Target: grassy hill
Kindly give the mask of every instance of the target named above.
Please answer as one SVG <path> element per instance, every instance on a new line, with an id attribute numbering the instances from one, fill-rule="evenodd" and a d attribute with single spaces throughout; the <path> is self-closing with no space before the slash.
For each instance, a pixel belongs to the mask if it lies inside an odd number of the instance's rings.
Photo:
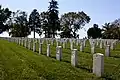
<path id="1" fill-rule="evenodd" d="M 90 49 L 88 41 L 87 43 L 87 47 L 86 47 L 84 52 L 79 52 L 78 50 L 78 59 L 79 64 L 77 68 L 71 66 L 70 60 L 71 58 L 71 51 L 69 48 L 69 44 L 68 44 L 66 49 L 63 49 L 63 56 L 62 61 L 57 61 L 55 58 L 56 50 L 56 46 L 51 46 L 51 57 L 47 57 L 46 54 L 46 44 L 43 45 L 43 54 L 39 56 L 37 52 L 35 53 L 23 47 L 18 45 L 15 43 L 11 43 L 7 41 L 3 40 L 0 40 L 0 80 L 119 80 L 120 78 L 120 44 L 117 44 L 116 49 L 112 51 L 111 52 L 111 57 L 105 57 L 105 72 L 103 77 L 101 78 L 98 77 L 93 74 L 92 73 L 92 54 L 90 53 Z M 101 49 L 97 47 L 96 49 L 96 53 L 100 53 L 99 52 L 104 54 L 104 49 Z M 79 47 L 75 46 L 77 47 L 79 51 Z M 38 48 L 37 46 L 37 50 L 38 52 Z"/>

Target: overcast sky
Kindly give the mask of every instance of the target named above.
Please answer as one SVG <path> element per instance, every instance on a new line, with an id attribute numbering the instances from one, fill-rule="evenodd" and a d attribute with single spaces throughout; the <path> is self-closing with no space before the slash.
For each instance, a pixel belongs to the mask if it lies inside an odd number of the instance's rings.
<path id="1" fill-rule="evenodd" d="M 85 28 L 86 30 L 91 27 L 95 23 L 99 24 L 100 26 L 106 22 L 110 22 L 115 20 L 116 19 L 120 18 L 120 0 L 58 0 L 59 7 L 59 11 L 60 15 L 67 12 L 76 11 L 83 11 L 88 15 L 89 15 L 91 19 L 90 23 L 85 26 Z M 4 7 L 8 7 L 9 9 L 13 11 L 20 10 L 26 11 L 29 15 L 30 13 L 33 9 L 37 9 L 39 12 L 46 11 L 48 8 L 49 2 L 48 4 L 49 0 L 0 0 L 0 4 Z M 87 32 L 83 29 L 79 31 L 80 37 L 81 38 L 85 36 L 87 36 Z M 8 34 L 6 33 L 2 34 L 0 36 L 8 36 Z M 31 37 L 34 35 L 29 36 Z M 38 35 L 37 36 L 38 38 Z"/>

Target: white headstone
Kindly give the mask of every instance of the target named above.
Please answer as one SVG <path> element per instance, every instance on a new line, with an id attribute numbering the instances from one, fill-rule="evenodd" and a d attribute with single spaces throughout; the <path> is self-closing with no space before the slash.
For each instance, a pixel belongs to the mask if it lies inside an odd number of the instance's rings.
<path id="1" fill-rule="evenodd" d="M 111 47 L 110 45 L 111 50 L 114 50 L 114 42 L 111 42 Z"/>
<path id="2" fill-rule="evenodd" d="M 84 40 L 84 47 L 86 47 L 86 40 Z"/>
<path id="3" fill-rule="evenodd" d="M 25 48 L 27 48 L 27 39 L 25 39 Z"/>
<path id="4" fill-rule="evenodd" d="M 71 58 L 71 65 L 76 67 L 78 64 L 77 51 L 77 49 L 73 49 L 72 51 Z"/>
<path id="5" fill-rule="evenodd" d="M 37 51 L 36 50 L 36 42 L 33 42 L 33 52 Z"/>
<path id="6" fill-rule="evenodd" d="M 24 46 L 24 41 L 22 37 L 22 46 Z"/>
<path id="7" fill-rule="evenodd" d="M 63 48 L 66 48 L 66 42 L 64 40 L 63 44 Z"/>
<path id="8" fill-rule="evenodd" d="M 47 55 L 49 58 L 50 54 L 50 44 L 48 44 L 47 47 Z"/>
<path id="9" fill-rule="evenodd" d="M 84 45 L 83 41 L 81 41 L 80 50 L 82 53 L 84 50 Z"/>
<path id="10" fill-rule="evenodd" d="M 70 46 L 72 51 L 73 49 L 73 42 L 72 40 L 70 44 L 72 44 Z"/>
<path id="11" fill-rule="evenodd" d="M 104 55 L 100 53 L 96 53 L 98 54 L 94 54 L 93 57 L 93 73 L 97 75 L 95 76 L 101 77 L 103 75 L 104 71 Z"/>
<path id="12" fill-rule="evenodd" d="M 42 43 L 39 43 L 39 54 L 42 54 Z"/>
<path id="13" fill-rule="evenodd" d="M 94 54 L 95 52 L 95 45 L 94 41 L 91 45 L 91 53 Z"/>
<path id="14" fill-rule="evenodd" d="M 56 59 L 60 61 L 61 61 L 62 55 L 62 47 L 60 46 L 59 45 L 56 49 Z"/>
<path id="15" fill-rule="evenodd" d="M 108 58 L 110 55 L 110 45 L 107 45 L 105 50 L 105 54 Z"/>
<path id="16" fill-rule="evenodd" d="M 101 50 L 103 47 L 103 43 L 101 39 L 100 46 Z"/>
<path id="17" fill-rule="evenodd" d="M 21 39 L 19 39 L 19 45 L 21 45 Z"/>
<path id="18" fill-rule="evenodd" d="M 31 41 L 29 41 L 28 44 L 28 48 L 30 51 L 31 47 Z"/>
<path id="19" fill-rule="evenodd" d="M 55 39 L 51 40 L 51 44 L 54 45 L 54 40 Z"/>
<path id="20" fill-rule="evenodd" d="M 56 41 L 56 46 L 59 46 L 59 41 Z"/>
<path id="21" fill-rule="evenodd" d="M 76 44 L 78 47 L 79 41 L 79 40 L 77 39 Z"/>
<path id="22" fill-rule="evenodd" d="M 99 44 L 99 40 L 97 40 L 97 45 L 96 43 L 97 47 Z"/>
<path id="23" fill-rule="evenodd" d="M 104 49 L 106 47 L 107 43 L 106 39 L 105 41 L 104 39 Z"/>

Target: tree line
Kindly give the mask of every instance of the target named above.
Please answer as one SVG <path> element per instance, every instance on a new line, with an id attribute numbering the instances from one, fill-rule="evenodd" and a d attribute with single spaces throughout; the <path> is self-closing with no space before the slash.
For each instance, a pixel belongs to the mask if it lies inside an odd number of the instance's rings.
<path id="1" fill-rule="evenodd" d="M 80 36 L 77 33 L 79 29 L 83 28 L 85 25 L 86 24 L 90 22 L 90 17 L 85 13 L 83 11 L 79 12 L 69 12 L 62 15 L 60 16 L 62 17 L 57 16 L 59 15 L 59 11 L 58 2 L 55 0 L 51 0 L 49 3 L 48 10 L 43 12 L 39 13 L 37 9 L 34 9 L 28 17 L 27 13 L 24 11 L 18 10 L 15 12 L 10 11 L 8 8 L 2 8 L 2 6 L 0 6 L 0 33 L 5 32 L 3 31 L 8 31 L 9 35 L 12 37 L 26 37 L 31 34 L 32 30 L 34 33 L 34 39 L 35 37 L 35 33 L 37 33 L 40 35 L 38 36 L 45 35 L 45 38 L 56 38 L 54 37 L 60 35 L 61 38 L 77 38 Z"/>
<path id="2" fill-rule="evenodd" d="M 55 0 L 50 0 L 49 4 L 48 9 L 47 11 L 40 12 L 36 9 L 34 9 L 28 16 L 27 12 L 19 10 L 18 10 L 15 12 L 10 11 L 9 8 L 2 8 L 2 5 L 0 5 L 0 34 L 6 31 L 9 33 L 9 36 L 14 37 L 26 37 L 31 34 L 32 30 L 34 34 L 34 39 L 35 37 L 35 33 L 38 33 L 41 38 L 41 35 L 44 35 L 45 37 L 46 38 L 54 38 L 59 35 L 62 38 L 79 38 L 78 30 L 82 29 L 86 24 L 90 22 L 91 18 L 85 12 L 81 11 L 75 12 L 70 12 L 62 14 L 59 18 L 59 11 L 58 2 Z M 93 27 L 89 28 L 87 32 L 88 38 L 93 38 L 93 39 L 97 38 L 110 39 L 120 39 L 120 26 L 119 28 L 120 19 L 116 20 L 112 23 L 104 23 L 106 24 L 102 26 L 102 29 L 99 28 L 98 24 L 94 24 Z"/>
<path id="3" fill-rule="evenodd" d="M 98 38 L 107 39 L 120 39 L 120 19 L 118 19 L 112 22 L 106 23 L 103 25 L 102 24 L 102 29 L 101 27 L 100 29 L 98 24 L 94 24 L 93 27 L 89 28 L 87 32 L 88 38 L 93 38 L 94 39 Z"/>

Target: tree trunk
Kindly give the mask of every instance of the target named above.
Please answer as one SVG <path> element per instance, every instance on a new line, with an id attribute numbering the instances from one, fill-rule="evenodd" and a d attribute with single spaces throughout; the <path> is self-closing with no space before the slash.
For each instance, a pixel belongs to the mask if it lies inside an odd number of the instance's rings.
<path id="1" fill-rule="evenodd" d="M 34 35 L 34 39 L 35 37 L 35 30 L 34 33 L 33 32 Z"/>
<path id="2" fill-rule="evenodd" d="M 45 29 L 45 38 L 47 38 L 47 34 Z"/>
<path id="3" fill-rule="evenodd" d="M 50 38 L 50 34 L 51 36 L 50 32 L 51 31 L 48 31 L 47 38 Z"/>
<path id="4" fill-rule="evenodd" d="M 73 37 L 76 38 L 77 36 L 76 37 L 77 33 L 76 35 L 76 30 L 74 30 L 73 33 Z"/>
<path id="5" fill-rule="evenodd" d="M 55 35 L 53 31 L 52 38 L 55 38 Z"/>
<path id="6" fill-rule="evenodd" d="M 35 39 L 35 26 L 34 28 L 33 35 Z"/>
<path id="7" fill-rule="evenodd" d="M 52 38 L 55 38 L 55 31 L 53 31 L 53 33 L 52 36 L 53 34 Z"/>

